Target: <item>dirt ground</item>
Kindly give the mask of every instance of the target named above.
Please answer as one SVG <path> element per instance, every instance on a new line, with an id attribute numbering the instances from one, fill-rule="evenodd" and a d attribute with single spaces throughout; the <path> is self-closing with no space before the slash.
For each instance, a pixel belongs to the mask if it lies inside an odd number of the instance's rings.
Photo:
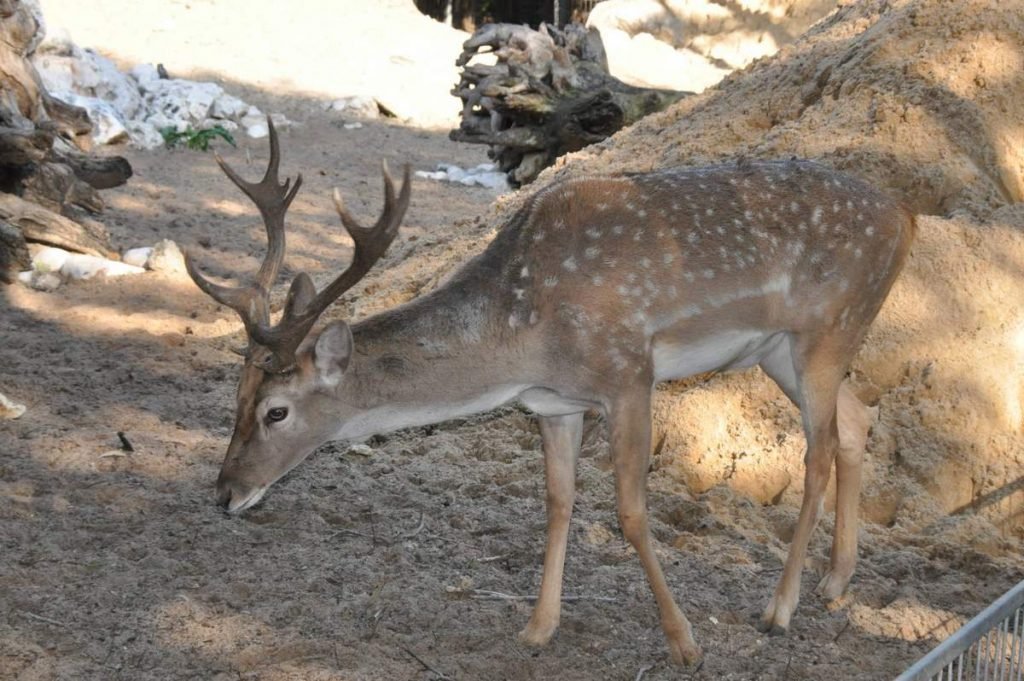
<path id="1" fill-rule="evenodd" d="M 1022 102 L 1020 22 L 996 15 L 1000 2 L 974 2 L 958 16 L 939 0 L 848 3 L 837 20 L 714 89 L 568 160 L 545 177 L 700 162 L 735 155 L 806 155 L 858 172 L 910 200 L 921 216 L 919 243 L 851 374 L 855 390 L 880 412 L 868 444 L 859 566 L 847 597 L 828 609 L 812 593 L 827 556 L 832 517 L 827 513 L 812 542 L 800 606 L 786 637 L 763 636 L 753 626 L 779 574 L 800 499 L 803 445 L 797 410 L 757 371 L 660 387 L 655 404 L 656 452 L 649 486 L 652 524 L 667 577 L 707 656 L 700 670 L 670 667 L 654 604 L 638 561 L 619 533 L 603 422 L 587 419 L 567 565 L 562 626 L 550 646 L 534 651 L 515 642 L 538 587 L 544 542 L 543 471 L 538 430 L 529 414 L 512 407 L 467 419 L 373 438 L 369 451 L 326 445 L 241 517 L 227 517 L 214 504 L 213 483 L 231 430 L 241 328 L 234 315 L 203 296 L 186 277 L 163 274 L 68 284 L 51 294 L 16 286 L 0 290 L 0 390 L 29 408 L 19 421 L 0 421 L 0 679 L 243 679 L 277 680 L 580 679 L 884 680 L 894 676 L 1024 575 L 1024 382 L 1024 214 L 1015 191 L 1024 132 L 1015 118 Z M 330 187 L 339 186 L 356 214 L 372 218 L 382 203 L 378 159 L 428 170 L 439 160 L 471 165 L 485 160 L 481 149 L 449 143 L 444 132 L 379 120 L 348 131 L 339 115 L 323 113 L 320 97 L 225 81 L 232 93 L 302 123 L 282 136 L 284 174 L 302 172 L 306 183 L 290 212 L 287 275 L 304 269 L 324 281 L 351 252 L 330 203 Z M 103 217 L 119 249 L 173 239 L 220 277 L 253 271 L 262 255 L 263 231 L 244 199 L 201 152 L 127 151 L 137 174 L 125 187 L 103 192 L 110 205 Z M 359 319 L 425 292 L 488 241 L 522 196 L 418 180 L 404 228 L 382 264 L 328 314 Z M 255 176 L 267 156 L 265 141 L 246 141 L 224 155 L 246 175 Z M 944 88 L 960 94 L 939 107 L 929 97 Z M 120 451 L 119 430 L 136 451 Z"/>

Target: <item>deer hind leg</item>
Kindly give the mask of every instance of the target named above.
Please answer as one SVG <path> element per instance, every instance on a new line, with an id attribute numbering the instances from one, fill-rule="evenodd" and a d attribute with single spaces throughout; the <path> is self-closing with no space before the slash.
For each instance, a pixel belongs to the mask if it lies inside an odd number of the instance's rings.
<path id="1" fill-rule="evenodd" d="M 674 601 L 655 553 L 648 523 L 646 499 L 646 482 L 649 465 L 651 442 L 651 390 L 649 385 L 619 397 L 608 410 L 611 450 L 615 470 L 619 520 L 624 535 L 638 553 L 659 609 L 662 628 L 666 636 L 673 661 L 678 664 L 692 664 L 701 659 L 701 651 L 693 639 L 691 626 Z"/>
<path id="2" fill-rule="evenodd" d="M 582 439 L 583 413 L 571 415 L 539 418 L 545 461 L 547 496 L 547 540 L 540 594 L 529 622 L 519 634 L 519 641 L 529 645 L 545 645 L 555 632 L 560 619 L 562 580 L 569 526 L 575 495 L 575 470 Z"/>
<path id="3" fill-rule="evenodd" d="M 858 513 L 862 466 L 868 433 L 872 420 L 872 413 L 856 396 L 844 380 L 839 389 L 837 412 L 839 446 L 836 467 L 837 489 L 835 527 L 828 571 L 817 587 L 817 592 L 827 600 L 835 600 L 844 593 L 854 571 L 857 555 Z"/>
<path id="4" fill-rule="evenodd" d="M 811 534 L 821 513 L 825 491 L 839 446 L 837 411 L 840 389 L 847 363 L 842 343 L 832 338 L 821 339 L 815 343 L 791 339 L 781 345 L 761 362 L 762 368 L 800 408 L 807 444 L 805 460 L 805 486 L 803 499 L 793 538 L 780 580 L 761 618 L 760 629 L 780 634 L 787 629 L 798 602 L 802 570 Z M 851 489 L 855 483 L 859 489 L 859 466 L 855 480 L 848 466 L 844 471 L 844 505 L 853 505 L 853 517 L 844 511 L 844 520 L 856 534 L 856 493 Z M 841 538 L 837 537 L 843 559 L 849 559 L 848 527 Z"/>

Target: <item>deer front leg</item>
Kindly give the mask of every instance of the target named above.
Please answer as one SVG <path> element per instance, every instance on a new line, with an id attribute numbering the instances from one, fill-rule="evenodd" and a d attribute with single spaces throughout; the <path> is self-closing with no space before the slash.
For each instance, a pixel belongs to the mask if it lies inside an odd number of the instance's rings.
<path id="1" fill-rule="evenodd" d="M 608 410 L 611 450 L 615 470 L 619 520 L 624 535 L 637 552 L 645 571 L 660 612 L 661 625 L 666 636 L 672 660 L 677 664 L 693 664 L 701 659 L 701 651 L 693 639 L 691 625 L 675 603 L 653 548 L 647 517 L 646 486 L 651 444 L 651 391 L 648 385 L 627 395 L 621 395 Z"/>
<path id="2" fill-rule="evenodd" d="M 817 592 L 824 598 L 831 601 L 838 598 L 844 593 L 854 571 L 857 555 L 858 514 L 862 464 L 868 432 L 871 422 L 871 412 L 865 407 L 844 382 L 839 389 L 837 412 L 839 445 L 836 467 L 837 490 L 835 524 L 829 570 L 817 587 Z"/>
<path id="3" fill-rule="evenodd" d="M 539 418 L 545 461 L 547 496 L 547 542 L 539 597 L 529 622 L 519 635 L 519 640 L 525 644 L 538 646 L 547 644 L 559 624 L 560 617 L 563 571 L 569 526 L 575 494 L 575 469 L 582 438 L 583 413 L 571 415 Z"/>

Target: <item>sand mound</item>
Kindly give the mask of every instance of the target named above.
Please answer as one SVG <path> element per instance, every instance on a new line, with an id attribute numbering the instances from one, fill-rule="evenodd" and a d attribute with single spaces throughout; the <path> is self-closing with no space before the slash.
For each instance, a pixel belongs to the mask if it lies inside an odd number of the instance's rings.
<path id="1" fill-rule="evenodd" d="M 698 164 L 743 155 L 766 158 L 806 156 L 863 176 L 901 198 L 918 213 L 948 216 L 923 218 L 912 259 L 879 318 L 855 366 L 854 382 L 861 397 L 882 410 L 870 442 L 864 513 L 871 520 L 920 532 L 926 528 L 965 534 L 974 543 L 995 549 L 1003 538 L 1024 532 L 1024 262 L 1024 210 L 1014 203 L 1024 199 L 1024 131 L 1018 120 L 1024 105 L 1024 16 L 997 0 L 950 3 L 937 0 L 870 0 L 841 7 L 794 44 L 734 75 L 714 89 L 686 101 L 572 157 L 545 178 Z M 657 409 L 659 428 L 666 437 L 658 463 L 697 493 L 724 482 L 763 503 L 794 502 L 802 486 L 803 443 L 795 412 L 769 382 L 757 373 L 719 379 L 692 389 L 671 386 L 661 391 Z M 977 512 L 989 521 L 986 532 L 960 520 Z"/>
<path id="2" fill-rule="evenodd" d="M 1018 114 L 1024 107 L 1024 17 L 1012 3 L 984 0 L 951 3 L 932 0 L 869 0 L 840 7 L 796 42 L 726 79 L 716 88 L 648 119 L 597 148 L 582 153 L 570 172 L 618 170 L 698 163 L 745 154 L 761 157 L 801 156 L 822 159 L 837 167 L 852 170 L 892 189 L 920 214 L 947 214 L 961 211 L 983 217 L 996 207 L 1024 199 L 1024 148 Z"/>

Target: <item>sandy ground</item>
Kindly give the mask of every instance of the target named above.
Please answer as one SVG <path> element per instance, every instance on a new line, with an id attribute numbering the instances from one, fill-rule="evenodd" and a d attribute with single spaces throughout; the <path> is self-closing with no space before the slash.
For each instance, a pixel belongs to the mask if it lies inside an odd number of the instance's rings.
<path id="1" fill-rule="evenodd" d="M 713 90 L 575 157 L 546 176 L 692 162 L 735 155 L 809 155 L 867 176 L 911 200 L 922 216 L 919 242 L 853 371 L 856 392 L 881 411 L 868 446 L 859 568 L 846 598 L 827 610 L 813 595 L 814 575 L 827 559 L 830 513 L 813 539 L 801 604 L 787 637 L 766 637 L 752 626 L 779 573 L 801 492 L 803 442 L 796 410 L 757 372 L 659 388 L 650 506 L 657 547 L 669 581 L 708 656 L 700 670 L 672 669 L 640 564 L 619 533 L 603 422 L 588 418 L 568 557 L 563 625 L 549 648 L 530 650 L 514 642 L 538 586 L 543 547 L 543 473 L 539 434 L 530 416 L 516 408 L 372 439 L 369 456 L 330 444 L 273 488 L 257 509 L 232 519 L 215 508 L 212 485 L 230 432 L 241 329 L 233 314 L 206 299 L 185 277 L 162 275 L 69 284 L 52 295 L 10 286 L 0 297 L 0 388 L 29 408 L 18 421 L 0 421 L 0 679 L 635 679 L 784 679 L 889 679 L 1024 575 L 1021 559 L 1024 502 L 1021 405 L 1024 394 L 1024 211 L 1013 203 L 1014 161 L 1004 149 L 1024 148 L 1015 114 L 1021 101 L 1019 21 L 993 15 L 996 2 L 974 2 L 964 15 L 949 17 L 947 2 L 861 2 L 810 37 Z M 330 206 L 329 189 L 338 184 L 357 213 L 371 218 L 380 207 L 379 157 L 425 169 L 437 161 L 480 163 L 482 150 L 448 143 L 444 133 L 381 120 L 347 131 L 338 115 L 322 113 L 321 97 L 224 75 L 219 78 L 236 94 L 303 123 L 283 136 L 284 173 L 303 172 L 306 183 L 291 211 L 288 274 L 305 269 L 322 282 L 351 252 Z M 226 276 L 255 269 L 262 254 L 262 230 L 249 207 L 204 153 L 126 151 L 137 173 L 127 186 L 108 192 L 105 220 L 119 249 L 170 238 L 194 250 L 212 274 Z M 420 181 L 402 233 L 380 266 L 329 313 L 358 319 L 416 296 L 482 247 L 522 197 Z M 255 50 L 276 3 L 252 3 L 218 34 L 241 51 Z M 267 153 L 262 141 L 225 154 L 243 173 L 256 176 Z M 960 92 L 959 106 L 937 107 L 919 91 L 923 83 Z M 415 17 L 392 29 L 403 37 L 422 26 Z M 157 9 L 155 0 L 134 4 L 139 17 Z M 136 450 L 119 452 L 119 430 Z M 831 62 L 830 76 L 807 74 Z"/>

